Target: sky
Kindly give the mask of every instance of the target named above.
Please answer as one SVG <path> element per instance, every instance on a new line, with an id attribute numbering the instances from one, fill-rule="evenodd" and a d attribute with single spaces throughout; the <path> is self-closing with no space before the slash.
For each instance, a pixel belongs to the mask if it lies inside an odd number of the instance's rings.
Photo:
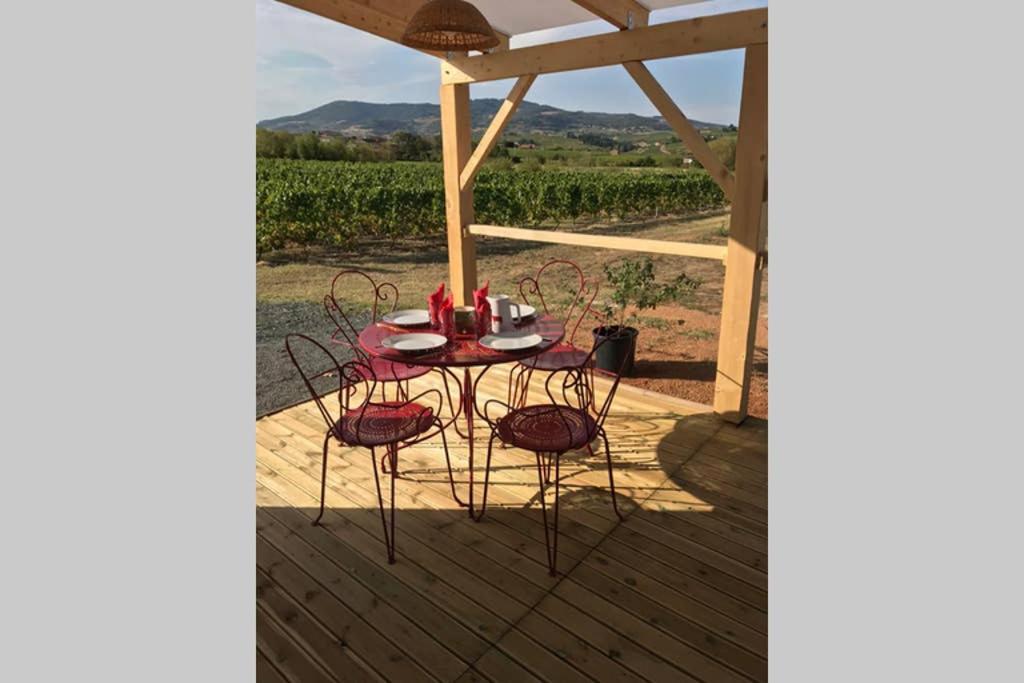
<path id="1" fill-rule="evenodd" d="M 297 114 L 335 100 L 357 100 L 381 103 L 406 102 L 438 102 L 439 74 L 438 59 L 353 28 L 271 0 L 256 0 L 256 120 Z M 743 59 L 742 49 L 648 62 L 651 71 L 689 118 L 724 124 L 737 124 Z M 569 110 L 656 115 L 655 109 L 621 66 L 539 76 L 525 99 Z M 714 0 L 653 12 L 651 24 L 710 14 L 767 6 L 766 0 Z M 599 20 L 591 22 L 515 36 L 511 43 L 513 48 L 612 31 L 611 25 Z M 503 80 L 471 86 L 471 98 L 505 97 L 514 80 Z"/>

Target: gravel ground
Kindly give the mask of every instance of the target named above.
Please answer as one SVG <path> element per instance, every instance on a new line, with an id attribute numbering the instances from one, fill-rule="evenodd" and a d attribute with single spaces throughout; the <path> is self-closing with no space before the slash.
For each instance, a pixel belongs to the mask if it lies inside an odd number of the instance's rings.
<path id="1" fill-rule="evenodd" d="M 256 312 L 256 363 L 257 417 L 279 410 L 309 398 L 309 394 L 290 359 L 285 348 L 285 337 L 291 333 L 305 334 L 328 346 L 340 362 L 352 356 L 343 346 L 327 343 L 333 328 L 321 304 L 306 302 L 284 302 L 278 303 L 258 302 Z M 296 352 L 300 362 L 309 362 L 316 372 L 323 368 L 322 362 L 330 362 L 316 350 L 304 347 Z M 368 322 L 368 314 L 364 319 L 353 322 L 360 327 Z M 336 388 L 337 379 L 332 381 Z"/>

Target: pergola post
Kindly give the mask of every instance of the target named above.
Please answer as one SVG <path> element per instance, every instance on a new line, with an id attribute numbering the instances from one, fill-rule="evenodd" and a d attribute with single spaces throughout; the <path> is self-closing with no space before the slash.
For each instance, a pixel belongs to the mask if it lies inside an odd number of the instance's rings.
<path id="1" fill-rule="evenodd" d="M 474 222 L 473 195 L 473 182 L 468 183 L 464 190 L 461 186 L 460 178 L 471 155 L 470 93 L 468 84 L 443 84 L 440 89 L 440 106 L 448 249 L 449 253 L 450 285 L 456 305 L 469 305 L 477 282 L 476 267 L 476 254 L 474 238 L 468 231 L 468 225 Z"/>
<path id="2" fill-rule="evenodd" d="M 747 416 L 749 392 L 761 286 L 762 266 L 760 255 L 766 225 L 762 222 L 767 173 L 767 44 L 746 47 L 735 169 L 735 184 L 728 243 L 714 401 L 714 411 L 728 421 L 739 423 Z"/>

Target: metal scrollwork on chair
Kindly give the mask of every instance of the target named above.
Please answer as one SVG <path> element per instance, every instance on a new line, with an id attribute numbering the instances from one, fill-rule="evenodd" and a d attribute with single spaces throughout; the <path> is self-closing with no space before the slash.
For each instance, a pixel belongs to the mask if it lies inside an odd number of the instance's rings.
<path id="1" fill-rule="evenodd" d="M 536 276 L 524 278 L 519 284 L 519 290 L 522 300 L 549 315 L 553 315 L 564 320 L 567 334 L 563 342 L 542 354 L 518 363 L 509 375 L 508 405 L 525 406 L 528 400 L 530 382 L 535 370 L 552 371 L 581 367 L 589 354 L 576 346 L 576 335 L 582 323 L 590 314 L 599 289 L 599 284 L 595 281 L 587 279 L 578 265 L 570 260 L 551 260 L 540 268 Z M 565 284 L 568 279 L 569 295 L 568 302 L 557 302 L 556 291 Z M 563 274 L 561 280 L 557 279 L 559 273 Z"/>
<path id="2" fill-rule="evenodd" d="M 342 304 L 345 298 L 341 296 L 342 283 L 350 283 L 347 289 L 352 290 L 357 286 L 366 288 L 372 299 L 369 322 L 377 322 L 380 312 L 393 312 L 398 306 L 399 292 L 397 286 L 389 282 L 378 283 L 367 274 L 359 270 L 349 269 L 337 273 L 331 283 L 331 293 L 324 296 L 324 307 L 335 328 L 331 336 L 332 343 L 348 347 L 358 359 L 371 368 L 380 386 L 382 398 L 387 399 L 387 386 L 394 385 L 394 395 L 396 399 L 409 399 L 409 380 L 425 375 L 430 369 L 370 357 L 358 345 L 359 328 L 353 321 L 352 311 L 346 312 Z M 390 310 L 386 307 L 390 301 Z"/>
<path id="3" fill-rule="evenodd" d="M 619 519 L 624 519 L 617 505 L 610 447 L 604 425 L 620 382 L 628 354 L 613 376 L 612 383 L 599 409 L 593 379 L 589 374 L 594 355 L 602 345 L 618 338 L 613 335 L 599 340 L 579 365 L 552 371 L 545 381 L 545 390 L 549 403 L 533 405 L 513 405 L 494 398 L 486 402 L 481 415 L 491 427 L 487 458 L 489 462 L 495 439 L 507 446 L 520 448 L 535 452 L 549 572 L 553 577 L 556 573 L 558 534 L 558 506 L 560 483 L 560 459 L 565 453 L 585 448 L 594 456 L 592 443 L 599 437 L 603 443 L 608 469 L 612 506 Z M 549 525 L 548 512 L 544 494 L 545 486 L 554 483 L 553 524 Z M 505 414 L 500 417 L 492 417 L 489 410 L 495 405 L 504 406 Z M 488 483 L 485 478 L 483 498 L 485 503 Z M 629 337 L 629 342 L 635 345 L 635 337 Z"/>
<path id="4" fill-rule="evenodd" d="M 443 423 L 440 417 L 444 399 L 439 389 L 430 389 L 405 400 L 373 401 L 378 380 L 371 365 L 359 358 L 341 364 L 325 346 L 305 335 L 291 334 L 286 337 L 286 349 L 327 426 L 323 444 L 320 503 L 319 513 L 312 524 L 318 525 L 324 515 L 329 446 L 332 438 L 342 444 L 369 449 L 389 562 L 395 563 L 395 483 L 398 476 L 398 455 L 401 450 L 441 434 L 452 493 L 455 494 L 454 478 Z M 325 401 L 326 394 L 313 383 L 319 380 L 331 380 L 335 375 L 338 379 L 338 412 L 334 413 Z M 381 482 L 383 475 L 390 477 L 390 503 L 385 504 Z M 384 450 L 382 458 L 388 465 L 378 472 L 376 451 L 380 448 Z M 436 406 L 431 401 L 424 405 L 426 397 L 436 398 Z M 320 362 L 310 370 L 314 358 Z"/>

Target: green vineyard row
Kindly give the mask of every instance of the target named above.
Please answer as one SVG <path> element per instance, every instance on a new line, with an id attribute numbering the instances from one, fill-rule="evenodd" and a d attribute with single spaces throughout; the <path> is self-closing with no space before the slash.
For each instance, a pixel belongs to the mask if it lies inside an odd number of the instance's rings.
<path id="1" fill-rule="evenodd" d="M 358 163 L 272 159 L 257 159 L 257 251 L 262 252 L 293 245 L 345 246 L 362 237 L 393 238 L 442 234 L 445 226 L 445 201 L 441 165 L 426 163 Z M 518 226 L 689 213 L 723 206 L 725 199 L 718 185 L 702 170 L 668 172 L 614 172 L 595 170 L 546 170 L 532 171 L 483 169 L 476 179 L 474 204 L 478 223 Z"/>

